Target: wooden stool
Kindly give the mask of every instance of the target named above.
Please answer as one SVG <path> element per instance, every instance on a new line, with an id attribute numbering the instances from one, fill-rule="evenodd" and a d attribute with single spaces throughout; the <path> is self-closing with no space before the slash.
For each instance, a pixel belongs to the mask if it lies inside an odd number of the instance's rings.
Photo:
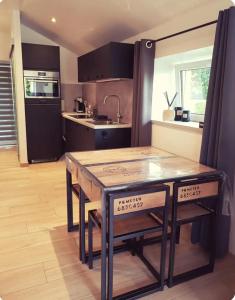
<path id="1" fill-rule="evenodd" d="M 170 218 L 170 222 L 172 230 L 170 248 L 169 268 L 167 285 L 169 287 L 205 274 L 214 271 L 216 241 L 215 236 L 216 215 L 218 211 L 222 178 L 219 176 L 209 178 L 184 181 L 174 184 L 173 191 L 173 202 L 172 213 Z M 175 259 L 175 251 L 176 245 L 179 241 L 180 228 L 182 224 L 187 224 L 202 220 L 205 218 L 209 218 L 212 223 L 212 229 L 210 245 L 210 255 L 208 264 L 180 274 L 174 275 Z"/>
<path id="2" fill-rule="evenodd" d="M 145 188 L 113 193 L 109 194 L 107 204 L 107 222 L 108 264 L 108 293 L 106 299 L 135 299 L 140 296 L 146 295 L 163 289 L 164 283 L 166 252 L 168 217 L 169 199 L 169 187 L 165 185 L 158 185 Z M 113 298 L 113 265 L 114 243 L 118 241 L 122 241 L 128 243 L 134 254 L 138 256 L 157 280 L 157 282 L 131 291 Z M 157 232 L 161 232 L 161 244 L 160 267 L 160 272 L 156 270 L 143 254 L 143 237 L 147 234 Z M 93 231 L 93 225 L 100 227 L 102 226 L 102 219 L 101 214 L 96 210 L 88 212 L 88 251 L 89 255 L 88 259 L 89 267 L 93 268 Z M 161 207 L 163 210 L 163 218 L 162 222 L 158 221 L 152 214 Z"/>

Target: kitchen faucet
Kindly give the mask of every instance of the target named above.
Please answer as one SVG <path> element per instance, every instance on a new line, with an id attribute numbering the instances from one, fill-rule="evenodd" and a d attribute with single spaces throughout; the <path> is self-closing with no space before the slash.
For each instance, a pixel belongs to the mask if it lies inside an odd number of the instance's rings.
<path id="1" fill-rule="evenodd" d="M 118 105 L 117 118 L 117 122 L 119 125 L 120 121 L 120 120 L 122 117 L 120 114 L 120 97 L 117 95 L 109 95 L 105 96 L 103 103 L 106 104 L 107 99 L 110 97 L 114 97 L 116 98 L 118 102 L 117 101 Z"/>

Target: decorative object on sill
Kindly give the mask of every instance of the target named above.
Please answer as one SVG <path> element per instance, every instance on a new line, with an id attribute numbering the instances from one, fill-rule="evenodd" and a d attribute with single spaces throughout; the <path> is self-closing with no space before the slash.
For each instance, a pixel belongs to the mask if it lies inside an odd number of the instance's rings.
<path id="1" fill-rule="evenodd" d="M 182 120 L 182 116 L 183 108 L 181 107 L 176 107 L 174 108 L 175 112 L 175 116 L 174 121 L 181 121 Z"/>
<path id="2" fill-rule="evenodd" d="M 163 121 L 174 121 L 174 110 L 168 109 L 167 110 L 163 110 Z"/>
<path id="3" fill-rule="evenodd" d="M 199 122 L 199 128 L 203 128 L 204 126 L 204 122 Z"/>
<path id="4" fill-rule="evenodd" d="M 167 101 L 168 107 L 168 109 L 170 109 L 172 105 L 173 104 L 175 99 L 177 95 L 177 91 L 171 101 L 169 99 L 167 91 L 164 93 L 164 94 Z"/>
<path id="5" fill-rule="evenodd" d="M 163 110 L 163 121 L 173 121 L 175 117 L 175 113 L 171 108 L 172 104 L 173 104 L 175 99 L 177 95 L 177 91 L 171 101 L 169 99 L 167 91 L 164 94 L 167 101 L 168 107 L 168 109 L 167 110 Z"/>
<path id="6" fill-rule="evenodd" d="M 190 120 L 190 111 L 188 110 L 183 110 L 182 117 L 182 121 L 185 122 L 189 122 Z"/>

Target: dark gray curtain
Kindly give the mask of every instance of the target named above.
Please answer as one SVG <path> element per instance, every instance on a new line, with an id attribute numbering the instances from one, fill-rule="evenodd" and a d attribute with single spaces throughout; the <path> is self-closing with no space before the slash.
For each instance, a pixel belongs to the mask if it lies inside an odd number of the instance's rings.
<path id="1" fill-rule="evenodd" d="M 149 40 L 142 40 L 136 42 L 134 48 L 134 63 L 133 86 L 133 104 L 132 127 L 132 133 L 131 146 L 146 146 L 151 145 L 151 121 L 152 99 L 153 80 L 154 68 L 155 47 L 155 43 L 149 43 Z"/>
<path id="2" fill-rule="evenodd" d="M 235 7 L 220 12 L 217 25 L 210 78 L 207 101 L 201 151 L 200 162 L 209 166 L 222 170 L 227 174 L 233 190 L 235 169 Z M 223 203 L 221 206 L 221 214 L 219 217 L 217 223 L 217 257 L 223 257 L 228 251 L 230 224 L 230 216 L 222 214 Z"/>

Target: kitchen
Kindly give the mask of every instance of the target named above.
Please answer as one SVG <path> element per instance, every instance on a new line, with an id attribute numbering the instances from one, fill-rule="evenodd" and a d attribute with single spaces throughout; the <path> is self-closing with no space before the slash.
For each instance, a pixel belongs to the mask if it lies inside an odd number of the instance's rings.
<path id="1" fill-rule="evenodd" d="M 94 183 L 100 182 L 106 186 L 99 170 L 98 165 L 114 162 L 105 168 L 105 177 L 115 178 L 117 172 L 121 170 L 123 177 L 121 181 L 117 177 L 117 184 L 121 184 L 131 176 L 126 169 L 127 161 L 136 162 L 135 170 L 141 170 L 140 161 L 144 163 L 153 162 L 148 168 L 151 181 L 165 160 L 165 171 L 174 160 L 171 156 L 184 157 L 187 161 L 178 159 L 180 166 L 178 170 L 189 163 L 190 159 L 198 163 L 202 140 L 202 130 L 197 122 L 174 122 L 172 116 L 167 120 L 151 119 L 151 115 L 157 112 L 162 115 L 163 110 L 167 110 L 167 103 L 164 97 L 165 90 L 172 101 L 176 88 L 164 74 L 166 66 L 164 59 L 168 59 L 167 67 L 177 54 L 184 56 L 197 56 L 205 61 L 212 58 L 212 50 L 207 48 L 214 44 L 215 23 L 157 43 L 152 59 L 155 59 L 154 80 L 155 84 L 147 82 L 144 86 L 146 100 L 139 110 L 145 112 L 144 116 L 139 115 L 137 99 L 140 93 L 133 78 L 134 62 L 134 42 L 143 38 L 155 40 L 217 19 L 219 10 L 231 7 L 231 1 L 202 4 L 198 6 L 192 1 L 188 7 L 187 13 L 180 11 L 179 15 L 158 26 L 151 33 L 151 27 L 143 26 L 139 32 L 130 30 L 129 35 L 119 38 L 111 35 L 107 38 L 103 38 L 92 46 L 84 47 L 87 41 L 80 38 L 80 42 L 73 40 L 74 32 L 64 32 L 60 20 L 64 14 L 60 11 L 60 17 L 53 13 L 54 6 L 49 4 L 47 20 L 42 20 L 37 24 L 30 19 L 34 13 L 35 21 L 44 10 L 39 6 L 32 7 L 30 3 L 21 7 L 22 14 L 15 8 L 13 12 L 12 33 L 14 47 L 11 52 L 14 83 L 18 159 L 15 149 L 8 146 L 8 150 L 1 149 L 2 180 L 5 186 L 2 194 L 7 203 L 1 206 L 1 224 L 3 236 L 2 244 L 5 249 L 9 248 L 9 258 L 4 262 L 4 251 L 2 251 L 2 278 L 0 275 L 0 295 L 3 299 L 26 298 L 33 299 L 38 297 L 47 298 L 54 288 L 59 289 L 50 297 L 55 300 L 59 297 L 81 299 L 88 297 L 95 299 L 100 297 L 100 278 L 92 279 L 96 275 L 100 276 L 100 259 L 94 260 L 94 269 L 90 270 L 80 262 L 84 230 L 81 225 L 79 242 L 77 229 L 73 232 L 67 232 L 67 226 L 71 221 L 71 212 L 73 221 L 82 224 L 83 212 L 87 223 L 90 211 L 94 210 L 93 201 L 85 204 L 85 211 L 81 203 L 82 195 L 73 185 L 72 177 L 78 172 L 80 180 L 87 198 L 93 199 L 93 189 L 91 194 L 82 183 L 91 180 L 91 186 L 95 185 L 94 193 L 98 196 L 100 186 Z M 118 284 L 114 282 L 116 293 L 141 286 L 151 278 L 139 267 L 135 270 L 135 260 L 121 252 L 119 261 L 121 265 L 117 277 Z M 26 65 L 33 51 L 25 52 L 24 47 L 33 47 L 52 47 L 54 53 L 49 61 L 36 59 L 33 65 Z M 118 51 L 109 56 L 107 49 L 115 45 L 121 47 L 127 44 L 133 54 L 127 63 L 124 53 L 118 57 Z M 213 273 L 218 281 L 227 267 L 233 263 L 233 256 L 216 263 L 218 269 Z M 78 166 L 83 165 L 82 154 L 72 156 L 78 151 L 85 151 L 86 159 L 98 167 L 91 168 L 84 163 L 84 171 L 93 174 L 92 179 L 85 176 Z M 218 294 L 232 298 L 232 273 L 226 279 L 226 292 L 219 288 Z M 155 293 L 152 297 L 172 297 L 176 291 L 174 287 Z M 190 292 L 185 290 L 183 283 L 176 299 L 184 294 L 190 299 Z M 192 16 L 205 12 L 208 7 L 212 10 L 199 20 Z M 189 282 L 195 289 L 202 276 Z M 65 179 L 65 153 L 71 153 L 71 157 L 66 154 L 67 178 L 67 189 Z M 185 60 L 177 57 L 173 64 L 186 64 Z M 144 149 L 129 148 L 131 145 L 153 147 Z M 118 8 L 130 11 L 129 5 L 131 1 Z M 90 27 L 90 36 L 98 36 L 98 32 Z M 33 244 L 27 248 L 22 247 L 26 239 Z M 12 282 L 5 286 L 7 275 L 12 276 Z M 158 100 L 153 100 L 153 108 L 151 112 L 152 90 Z M 151 0 L 147 9 L 150 17 L 153 4 Z M 154 72 L 145 62 L 144 67 L 146 72 Z M 38 259 L 31 258 L 33 249 L 38 253 Z M 209 292 L 204 285 L 202 295 L 202 299 Z M 53 30 L 62 34 L 61 39 L 52 34 Z M 128 274 L 125 264 L 131 266 L 132 274 Z M 66 36 L 70 37 L 71 44 L 62 41 Z M 173 106 L 180 106 L 178 94 Z M 231 236 L 230 253 L 233 253 L 233 237 Z M 55 57 L 60 58 L 56 60 L 57 66 L 51 66 Z M 41 106 L 42 115 L 37 108 L 34 114 L 34 107 Z M 198 46 L 201 50 L 200 55 L 194 52 Z M 83 4 L 84 14 L 90 8 Z M 109 68 L 116 65 L 120 68 L 114 71 Z M 19 261 L 19 254 L 28 258 Z M 48 26 L 50 34 L 46 33 L 44 25 Z M 89 278 L 91 286 L 85 282 L 84 278 Z M 123 147 L 122 151 L 108 150 Z M 99 152 L 93 151 L 88 154 L 86 150 L 102 150 Z M 190 13 L 193 21 L 186 21 Z M 86 57 L 94 55 L 90 63 Z M 73 206 L 69 201 L 73 192 Z M 12 223 L 12 231 L 5 229 Z M 104 12 L 107 3 L 102 0 Z M 19 277 L 26 278 L 21 285 Z M 13 250 L 13 240 L 18 250 Z M 47 108 L 53 106 L 50 115 Z M 44 246 L 45 254 L 39 254 Z M 135 276 L 135 272 L 142 272 L 140 276 Z M 76 196 L 77 190 L 80 197 L 78 202 Z M 141 127 L 141 121 L 148 125 Z M 61 1 L 61 5 L 66 8 L 66 4 Z M 135 133 L 141 131 L 140 138 Z M 92 284 L 97 282 L 92 292 Z M 186 23 L 179 22 L 182 17 Z M 44 52 L 36 50 L 37 55 Z M 78 205 L 82 213 L 78 213 Z M 134 274 L 135 282 L 131 282 Z M 124 33 L 129 31 L 126 26 Z M 84 68 L 82 65 L 85 56 Z M 171 174 L 175 174 L 171 168 Z M 40 292 L 40 284 L 43 288 Z"/>

